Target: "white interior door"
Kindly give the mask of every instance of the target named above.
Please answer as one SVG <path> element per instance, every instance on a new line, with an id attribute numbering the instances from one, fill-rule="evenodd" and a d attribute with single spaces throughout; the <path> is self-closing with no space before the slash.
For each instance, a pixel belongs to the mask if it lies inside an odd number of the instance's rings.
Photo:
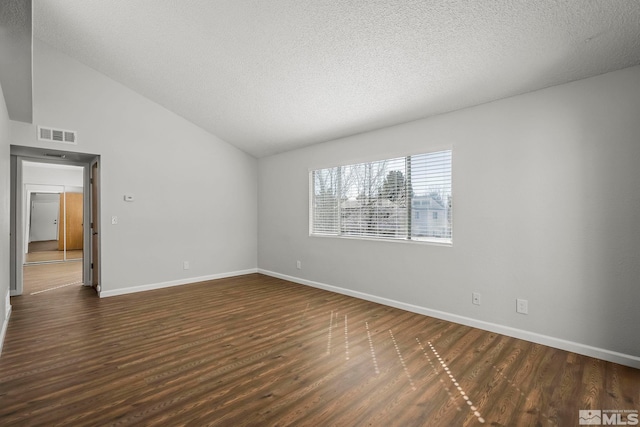
<path id="1" fill-rule="evenodd" d="M 58 240 L 58 228 L 59 202 L 44 202 L 32 201 L 31 213 L 30 242 L 39 241 L 43 241 Z"/>

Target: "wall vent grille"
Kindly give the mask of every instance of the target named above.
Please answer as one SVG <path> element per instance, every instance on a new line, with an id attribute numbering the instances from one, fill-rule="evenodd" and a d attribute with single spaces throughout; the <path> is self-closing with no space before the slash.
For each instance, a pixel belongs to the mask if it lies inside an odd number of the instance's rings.
<path id="1" fill-rule="evenodd" d="M 38 139 L 43 141 L 54 142 L 58 142 L 77 145 L 77 132 L 68 130 L 57 129 L 40 126 L 38 126 Z"/>

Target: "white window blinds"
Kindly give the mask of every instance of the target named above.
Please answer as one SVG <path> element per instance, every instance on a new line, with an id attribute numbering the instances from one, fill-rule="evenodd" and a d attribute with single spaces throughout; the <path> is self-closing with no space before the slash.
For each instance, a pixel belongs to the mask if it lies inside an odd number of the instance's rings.
<path id="1" fill-rule="evenodd" d="M 451 150 L 437 152 L 311 171 L 312 187 L 310 229 L 312 234 L 352 237 L 416 240 L 433 240 L 451 242 L 452 230 Z"/>

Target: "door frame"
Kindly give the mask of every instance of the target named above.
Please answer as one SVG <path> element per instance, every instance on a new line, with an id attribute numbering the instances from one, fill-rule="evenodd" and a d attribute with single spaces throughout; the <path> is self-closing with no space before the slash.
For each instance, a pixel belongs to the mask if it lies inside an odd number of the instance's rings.
<path id="1" fill-rule="evenodd" d="M 23 249 L 28 236 L 25 236 L 24 212 L 25 208 L 23 174 L 22 165 L 23 161 L 80 166 L 84 168 L 83 179 L 83 223 L 90 226 L 83 226 L 83 286 L 91 286 L 95 278 L 96 284 L 95 288 L 99 289 L 101 281 L 99 272 L 93 278 L 92 269 L 92 259 L 100 260 L 100 241 L 93 250 L 93 238 L 91 225 L 92 207 L 91 175 L 92 165 L 100 163 L 100 155 L 79 153 L 50 149 L 10 145 L 11 161 L 11 174 L 10 223 L 11 232 L 10 239 L 10 296 L 23 295 L 23 268 L 25 257 Z M 96 194 L 98 198 L 96 202 L 98 209 L 97 215 L 99 219 L 100 195 L 99 180 Z M 94 226 L 98 231 L 100 220 Z"/>
<path id="2" fill-rule="evenodd" d="M 89 182 L 87 188 L 85 200 L 85 212 L 88 212 L 89 219 L 86 223 L 90 225 L 85 233 L 85 237 L 84 246 L 90 250 L 91 256 L 84 260 L 89 263 L 88 268 L 90 272 L 89 279 L 85 285 L 93 287 L 100 296 L 101 288 L 101 265 L 100 248 L 101 244 L 100 215 L 100 159 L 96 157 L 85 170 L 87 171 L 86 177 Z"/>

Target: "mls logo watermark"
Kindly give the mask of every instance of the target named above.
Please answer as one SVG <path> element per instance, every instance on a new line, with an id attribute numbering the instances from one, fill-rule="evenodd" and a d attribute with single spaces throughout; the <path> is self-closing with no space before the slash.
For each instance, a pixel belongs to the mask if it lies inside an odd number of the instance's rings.
<path id="1" fill-rule="evenodd" d="M 579 410 L 579 425 L 602 425 L 601 410 Z"/>
<path id="2" fill-rule="evenodd" d="M 639 424 L 638 411 L 636 410 L 579 410 L 579 425 L 596 425 L 600 426 L 604 425 L 621 426 L 635 426 Z"/>

